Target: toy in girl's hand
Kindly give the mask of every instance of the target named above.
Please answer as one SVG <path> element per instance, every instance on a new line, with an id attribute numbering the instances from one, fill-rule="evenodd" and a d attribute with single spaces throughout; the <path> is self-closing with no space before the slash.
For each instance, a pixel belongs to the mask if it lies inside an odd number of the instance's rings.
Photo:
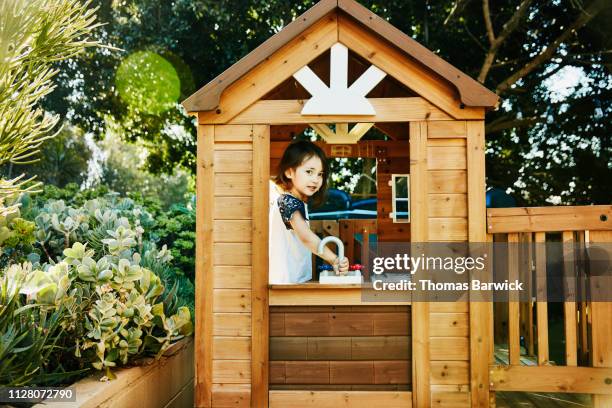
<path id="1" fill-rule="evenodd" d="M 333 270 L 333 266 L 332 265 L 324 264 L 323 265 L 319 265 L 318 268 L 319 271 L 329 271 Z M 360 271 L 363 270 L 363 265 L 359 264 L 352 264 L 354 265 L 349 265 L 349 271 L 353 271 L 358 270 Z"/>

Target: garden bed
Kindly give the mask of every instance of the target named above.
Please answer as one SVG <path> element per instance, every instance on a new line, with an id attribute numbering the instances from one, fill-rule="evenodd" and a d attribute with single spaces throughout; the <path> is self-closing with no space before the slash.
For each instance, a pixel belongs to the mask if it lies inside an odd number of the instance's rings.
<path id="1" fill-rule="evenodd" d="M 104 382 L 99 381 L 100 373 L 74 383 L 77 402 L 56 403 L 58 402 L 36 404 L 35 408 L 41 408 L 49 406 L 58 407 L 77 407 L 84 408 L 105 407 L 120 408 L 124 407 L 171 408 L 193 406 L 194 372 L 194 352 L 193 339 L 189 337 L 171 346 L 158 361 L 151 359 L 146 359 L 143 365 L 115 370 L 116 379 Z"/>

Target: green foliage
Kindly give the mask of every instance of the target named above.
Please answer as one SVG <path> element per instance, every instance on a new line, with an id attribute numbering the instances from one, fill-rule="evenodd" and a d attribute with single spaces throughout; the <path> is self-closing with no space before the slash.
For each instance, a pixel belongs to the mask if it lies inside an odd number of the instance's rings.
<path id="1" fill-rule="evenodd" d="M 88 7 L 89 2 L 83 4 L 76 0 L 3 0 L 0 5 L 0 166 L 7 164 L 27 164 L 33 161 L 42 143 L 53 136 L 50 131 L 58 124 L 59 117 L 50 115 L 38 106 L 39 101 L 53 90 L 52 81 L 58 72 L 53 66 L 57 62 L 73 57 L 88 46 L 97 45 L 97 42 L 84 39 L 96 26 L 96 10 Z M 16 206 L 9 200 L 21 192 L 34 189 L 39 186 L 27 183 L 33 179 L 24 180 L 23 175 L 10 179 L 0 179 L 0 217 L 16 210 Z"/>
<path id="2" fill-rule="evenodd" d="M 169 208 L 173 203 L 183 202 L 188 191 L 192 190 L 191 185 L 192 175 L 184 169 L 174 168 L 172 174 L 153 175 L 144 169 L 145 163 L 143 152 L 147 152 L 146 146 L 139 143 L 127 144 L 112 132 L 108 131 L 105 139 L 100 144 L 106 157 L 102 165 L 102 173 L 99 183 L 118 193 L 125 195 L 134 194 L 134 186 L 138 186 L 138 192 L 144 200 L 149 199 L 158 200 L 163 208 Z"/>
<path id="3" fill-rule="evenodd" d="M 172 64 L 158 54 L 147 51 L 140 51 L 130 55 L 124 59 L 117 70 L 116 77 L 117 92 L 130 109 L 134 109 L 136 113 L 158 114 L 171 108 L 176 104 L 180 95 L 180 81 L 176 71 Z"/>
<path id="4" fill-rule="evenodd" d="M 29 278 L 33 273 L 31 264 L 15 264 L 8 268 L 0 270 L 0 328 L 0 384 L 11 386 L 19 386 L 32 383 L 47 384 L 60 380 L 67 380 L 74 376 L 82 373 L 87 370 L 66 371 L 57 358 L 62 350 L 61 340 L 64 335 L 64 330 L 61 322 L 67 315 L 67 309 L 62 303 L 56 307 L 34 302 L 28 299 L 32 287 Z M 41 299 L 51 297 L 41 291 Z"/>
<path id="5" fill-rule="evenodd" d="M 59 133 L 53 138 L 45 142 L 40 149 L 40 160 L 30 164 L 20 165 L 7 164 L 0 171 L 9 178 L 15 173 L 23 173 L 29 176 L 35 176 L 37 180 L 43 183 L 63 187 L 70 183 L 81 185 L 87 179 L 88 163 L 92 156 L 92 152 L 87 145 L 82 131 L 75 127 L 65 124 Z"/>
<path id="6" fill-rule="evenodd" d="M 62 366 L 74 367 L 91 366 L 98 370 L 105 370 L 106 378 L 112 378 L 111 367 L 127 363 L 129 358 L 152 353 L 159 357 L 173 342 L 192 333 L 191 313 L 186 300 L 177 300 L 178 282 L 171 282 L 171 288 L 158 273 L 169 268 L 172 257 L 165 244 L 160 250 L 152 243 L 143 241 L 145 229 L 153 225 L 151 215 L 128 199 L 122 200 L 98 198 L 84 202 L 82 207 L 69 207 L 62 200 L 50 201 L 39 210 L 35 220 L 37 228 L 35 235 L 43 262 L 15 264 L 1 271 L 0 294 L 9 294 L 16 310 L 32 310 L 43 309 L 55 316 L 48 336 L 34 343 L 45 351 L 49 344 L 49 336 L 53 336 L 53 350 L 40 356 L 48 362 L 34 361 L 32 367 L 40 367 L 42 377 L 30 368 L 25 369 L 17 354 L 33 342 L 23 327 L 20 331 L 11 326 L 14 313 L 4 313 L 4 308 L 0 309 L 0 328 L 7 327 L 7 350 L 0 349 L 7 357 L 0 366 L 0 375 L 5 371 L 6 380 L 12 383 L 45 382 L 48 374 L 59 369 L 48 361 L 61 362 Z"/>
<path id="7" fill-rule="evenodd" d="M 542 205 L 550 201 L 551 196 L 559 196 L 564 204 L 610 203 L 611 197 L 607 182 L 612 175 L 612 151 L 609 116 L 612 108 L 610 82 L 610 52 L 612 36 L 607 35 L 611 9 L 600 7 L 606 0 L 592 0 L 581 2 L 528 2 L 526 11 L 515 20 L 517 24 L 506 25 L 518 11 L 516 1 L 502 0 L 490 5 L 493 32 L 498 39 L 507 28 L 513 28 L 496 50 L 490 69 L 482 69 L 491 46 L 483 16 L 483 2 L 379 0 L 361 0 L 362 4 L 381 16 L 472 77 L 481 77 L 485 86 L 498 91 L 504 102 L 500 109 L 487 113 L 487 181 L 489 186 L 514 189 L 521 204 Z M 121 2 L 100 2 L 99 19 L 109 23 L 103 30 L 105 39 L 124 49 L 126 53 L 107 53 L 92 48 L 78 64 L 66 64 L 61 89 L 47 100 L 55 111 L 74 111 L 74 120 L 88 129 L 102 134 L 108 116 L 121 125 L 121 137 L 128 141 L 141 140 L 153 151 L 147 158 L 147 169 L 170 172 L 178 164 L 193 171 L 195 150 L 193 121 L 176 108 L 157 115 L 147 114 L 135 115 L 107 84 L 112 83 L 120 63 L 131 54 L 145 49 L 163 56 L 172 63 L 181 81 L 181 97 L 185 97 L 214 78 L 316 2 L 314 0 L 292 1 L 239 1 L 181 0 L 170 2 L 153 2 L 142 0 L 130 0 Z M 557 80 L 556 74 L 568 68 L 581 71 L 584 83 L 569 88 L 565 99 L 556 99 L 547 82 Z M 183 128 L 192 136 L 178 138 L 169 131 L 168 123 Z M 585 26 L 571 30 L 574 23 L 588 15 L 590 19 Z M 75 103 L 70 98 L 75 91 L 87 96 Z M 548 50 L 554 51 L 536 64 L 533 60 Z M 83 75 L 83 82 L 75 85 L 71 79 L 76 75 Z M 520 79 L 514 76 L 525 68 L 530 68 Z"/>
<path id="8" fill-rule="evenodd" d="M 33 249 L 33 245 L 36 241 L 35 234 L 35 223 L 27 220 L 20 217 L 19 209 L 3 217 L 0 217 L 0 268 L 7 265 L 11 262 L 15 262 L 22 258 L 24 254 L 32 253 Z"/>
<path id="9" fill-rule="evenodd" d="M 158 243 L 169 246 L 176 267 L 181 271 L 185 271 L 186 276 L 193 281 L 195 268 L 195 211 L 182 205 L 174 205 L 168 211 L 161 213 L 156 218 L 157 223 L 152 232 L 160 242 Z"/>

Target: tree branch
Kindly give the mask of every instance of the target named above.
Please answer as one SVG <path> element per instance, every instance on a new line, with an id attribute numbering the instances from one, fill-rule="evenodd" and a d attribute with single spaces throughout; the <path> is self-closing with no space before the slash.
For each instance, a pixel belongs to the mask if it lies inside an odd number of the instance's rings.
<path id="1" fill-rule="evenodd" d="M 489 3 L 488 0 L 483 0 L 483 13 L 485 24 L 488 40 L 489 38 L 489 42 L 493 48 L 493 46 L 495 42 L 495 35 L 493 29 L 490 13 Z"/>
<path id="2" fill-rule="evenodd" d="M 457 0 L 451 10 L 449 14 L 445 20 L 443 24 L 444 25 L 448 24 L 449 21 L 457 14 L 463 11 L 463 10 L 470 0 Z"/>
<path id="3" fill-rule="evenodd" d="M 485 24 L 490 44 L 490 47 L 486 55 L 478 77 L 479 82 L 484 83 L 488 73 L 490 70 L 494 61 L 498 50 L 508 37 L 518 26 L 527 11 L 532 0 L 523 0 L 509 20 L 505 23 L 499 36 L 496 39 L 493 29 L 490 17 L 490 12 L 488 0 L 483 0 L 483 11 L 485 20 Z"/>
<path id="4" fill-rule="evenodd" d="M 527 118 L 517 119 L 508 120 L 496 121 L 496 123 L 491 123 L 485 126 L 485 132 L 488 134 L 493 134 L 499 132 L 503 130 L 514 128 L 519 128 L 533 125 L 543 120 L 542 118 L 534 117 Z"/>
<path id="5" fill-rule="evenodd" d="M 497 85 L 496 92 L 498 95 L 503 93 L 513 84 L 518 80 L 530 73 L 543 63 L 551 59 L 560 45 L 570 37 L 576 31 L 585 25 L 602 10 L 606 7 L 607 0 L 596 0 L 591 3 L 587 9 L 583 10 L 575 21 L 539 54 L 522 68 Z"/>
<path id="6" fill-rule="evenodd" d="M 464 20 L 463 24 L 466 31 L 470 37 L 483 51 L 487 52 L 487 50 L 486 48 L 480 41 L 469 29 L 469 28 Z"/>

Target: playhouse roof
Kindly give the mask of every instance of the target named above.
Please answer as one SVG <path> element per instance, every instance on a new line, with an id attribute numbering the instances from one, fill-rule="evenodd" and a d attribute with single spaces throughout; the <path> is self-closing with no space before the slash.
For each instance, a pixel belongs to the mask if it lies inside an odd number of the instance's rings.
<path id="1" fill-rule="evenodd" d="M 298 17 L 284 28 L 223 72 L 181 103 L 188 112 L 200 112 L 213 110 L 218 107 L 223 91 L 286 44 L 298 36 L 325 16 L 337 9 L 342 11 L 365 27 L 382 37 L 410 57 L 414 59 L 449 83 L 457 90 L 461 103 L 470 107 L 482 107 L 490 109 L 497 106 L 499 97 L 482 85 L 420 44 L 385 20 L 353 0 L 322 0 Z"/>

